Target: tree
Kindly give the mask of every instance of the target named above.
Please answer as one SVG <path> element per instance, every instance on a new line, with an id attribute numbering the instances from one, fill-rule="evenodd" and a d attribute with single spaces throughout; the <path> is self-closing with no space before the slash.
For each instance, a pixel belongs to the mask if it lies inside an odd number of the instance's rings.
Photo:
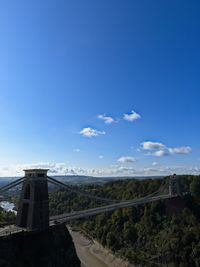
<path id="1" fill-rule="evenodd" d="M 196 177 L 194 177 L 193 180 L 190 185 L 190 191 L 193 196 L 200 197 L 200 177 L 198 176 Z"/>
<path id="2" fill-rule="evenodd" d="M 117 240 L 114 234 L 115 233 L 109 232 L 108 233 L 106 237 L 106 244 L 109 248 L 113 248 L 114 249 L 117 243 Z"/>

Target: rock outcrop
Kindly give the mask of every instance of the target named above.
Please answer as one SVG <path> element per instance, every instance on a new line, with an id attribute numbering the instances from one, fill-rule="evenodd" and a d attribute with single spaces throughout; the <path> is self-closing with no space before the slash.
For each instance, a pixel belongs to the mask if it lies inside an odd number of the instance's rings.
<path id="1" fill-rule="evenodd" d="M 26 232 L 28 231 L 21 232 L 7 236 L 0 237 L 0 267 L 80 267 L 80 262 L 77 256 L 76 252 L 71 236 L 68 231 L 68 230 L 64 224 L 61 224 L 50 227 L 48 230 Z"/>

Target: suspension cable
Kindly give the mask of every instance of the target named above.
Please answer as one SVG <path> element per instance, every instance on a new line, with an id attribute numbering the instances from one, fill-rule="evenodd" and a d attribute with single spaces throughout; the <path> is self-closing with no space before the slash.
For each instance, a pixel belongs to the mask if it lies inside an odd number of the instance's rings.
<path id="1" fill-rule="evenodd" d="M 116 203 L 119 201 L 115 200 L 109 199 L 96 196 L 93 195 L 89 193 L 73 188 L 73 187 L 62 182 L 50 177 L 47 177 L 49 182 L 55 185 L 64 187 L 70 191 L 84 196 L 90 198 L 102 201 L 104 201 L 112 203 Z"/>
<path id="2" fill-rule="evenodd" d="M 4 192 L 22 183 L 23 183 L 24 179 L 24 177 L 22 178 L 20 178 L 4 186 L 0 188 L 0 193 Z"/>

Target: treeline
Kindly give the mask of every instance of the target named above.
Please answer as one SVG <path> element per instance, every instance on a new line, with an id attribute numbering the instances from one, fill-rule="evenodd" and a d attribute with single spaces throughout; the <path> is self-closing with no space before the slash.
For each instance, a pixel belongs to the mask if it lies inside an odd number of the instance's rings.
<path id="1" fill-rule="evenodd" d="M 6 225 L 8 224 L 12 224 L 16 222 L 16 217 L 15 213 L 14 213 L 10 211 L 7 211 L 3 210 L 0 206 L 0 226 Z"/>
<path id="2" fill-rule="evenodd" d="M 142 266 L 174 266 L 187 267 L 189 266 L 200 267 L 200 261 L 200 176 L 188 176 L 186 175 L 178 177 L 180 187 L 186 192 L 191 192 L 192 196 L 184 196 L 183 199 L 185 206 L 178 214 L 167 215 L 165 201 L 159 201 L 140 206 L 122 209 L 113 212 L 101 214 L 95 217 L 77 221 L 73 225 L 85 231 L 92 237 L 98 240 L 102 245 L 107 247 L 112 250 L 115 254 L 123 258 L 128 259 L 131 263 Z M 120 200 L 130 199 L 147 195 L 159 190 L 165 194 L 168 189 L 169 176 L 164 179 L 130 180 L 110 182 L 101 186 L 90 185 L 82 187 L 81 189 L 96 195 L 108 198 Z M 50 199 L 50 208 L 51 214 L 56 214 L 98 206 L 101 204 L 96 202 L 66 191 L 59 191 L 51 194 Z"/>
<path id="3" fill-rule="evenodd" d="M 102 245 L 110 249 L 117 255 L 128 260 L 135 265 L 144 266 L 152 266 L 187 267 L 189 266 L 200 267 L 200 176 L 183 175 L 178 177 L 178 182 L 181 189 L 191 194 L 182 197 L 184 203 L 184 207 L 179 213 L 167 214 L 166 209 L 166 205 L 164 201 L 158 201 L 147 204 L 118 210 L 114 212 L 104 213 L 97 216 L 77 221 L 72 225 L 81 229 L 93 238 L 97 239 Z M 96 196 L 119 200 L 126 200 L 145 196 L 153 193 L 157 191 L 164 193 L 168 192 L 169 177 L 162 179 L 149 179 L 143 180 L 131 179 L 111 182 L 101 185 L 94 185 L 80 186 L 78 190 L 84 190 Z M 63 214 L 61 213 L 86 209 L 106 204 L 106 203 L 90 199 L 65 190 L 60 190 L 51 192 L 49 197 L 50 215 Z M 11 212 L 7 212 L 0 208 L 0 225 L 15 222 L 15 214 Z"/>
<path id="4" fill-rule="evenodd" d="M 147 205 L 118 210 L 112 213 L 108 213 L 102 214 L 88 220 L 76 222 L 76 226 L 80 227 L 103 245 L 109 248 L 118 255 L 129 260 L 131 263 L 140 264 L 143 266 L 194 266 L 199 266 L 200 260 L 200 233 L 199 214 L 195 214 L 195 211 L 189 208 L 189 205 L 186 207 L 178 214 L 171 216 L 166 216 L 165 206 L 164 202 L 159 201 Z M 192 201 L 188 199 L 188 204 Z"/>
<path id="5" fill-rule="evenodd" d="M 130 180 L 126 180 L 112 181 L 102 185 L 90 185 L 80 186 L 79 189 L 94 195 L 95 196 L 102 197 L 117 201 L 121 200 L 125 200 L 132 199 L 138 197 L 142 197 L 152 193 L 160 189 L 166 191 L 167 178 L 165 179 L 154 179 L 142 180 L 142 181 L 135 179 Z M 63 189 L 51 193 L 49 197 L 50 211 L 51 215 L 56 215 L 61 213 L 84 209 L 85 208 L 92 208 L 97 206 L 104 205 L 108 204 L 108 203 L 91 199 L 85 197 L 72 192 Z"/>

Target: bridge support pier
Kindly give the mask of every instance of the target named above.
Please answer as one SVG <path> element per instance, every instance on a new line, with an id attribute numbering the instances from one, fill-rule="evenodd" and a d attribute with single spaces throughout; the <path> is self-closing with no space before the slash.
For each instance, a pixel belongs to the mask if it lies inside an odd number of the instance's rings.
<path id="1" fill-rule="evenodd" d="M 17 220 L 17 224 L 18 226 L 26 228 L 30 230 L 38 229 L 39 230 L 45 229 L 49 227 L 49 204 L 48 195 L 47 172 L 49 170 L 43 169 L 32 169 L 30 170 L 25 170 L 25 175 L 20 198 L 18 207 Z"/>
<path id="2" fill-rule="evenodd" d="M 170 177 L 169 186 L 169 195 L 174 196 L 179 195 L 180 197 L 181 193 L 181 192 L 178 180 L 176 174 L 175 174 Z"/>

